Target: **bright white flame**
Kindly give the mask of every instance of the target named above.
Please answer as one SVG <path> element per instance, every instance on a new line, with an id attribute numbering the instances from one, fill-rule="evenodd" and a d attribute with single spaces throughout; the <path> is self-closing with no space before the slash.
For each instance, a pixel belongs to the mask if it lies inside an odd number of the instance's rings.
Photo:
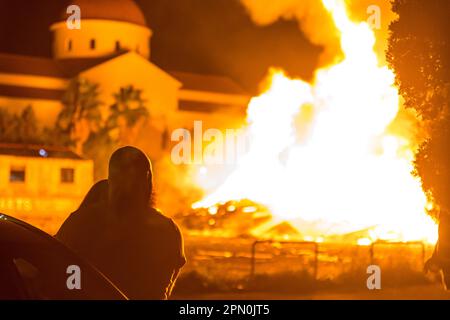
<path id="1" fill-rule="evenodd" d="M 374 34 L 366 23 L 354 23 L 348 19 L 344 2 L 338 0 L 324 0 L 324 5 L 331 12 L 337 28 L 341 31 L 341 45 L 345 58 L 337 64 L 317 71 L 312 85 L 300 80 L 292 80 L 279 71 L 271 70 L 271 84 L 267 91 L 251 100 L 247 110 L 248 133 L 251 138 L 250 150 L 240 160 L 236 169 L 219 188 L 193 207 L 208 207 L 227 200 L 250 199 L 265 205 L 272 211 L 276 221 L 289 220 L 300 229 L 305 222 L 322 221 L 327 223 L 315 224 L 320 234 L 328 234 L 337 231 L 329 225 L 338 226 L 339 232 L 348 232 L 369 228 L 373 230 L 371 239 L 361 240 L 361 244 L 378 239 L 401 240 L 425 240 L 435 243 L 437 233 L 436 224 L 424 213 L 427 202 L 419 180 L 411 175 L 413 155 L 411 144 L 406 138 L 387 134 L 387 128 L 396 117 L 399 110 L 399 96 L 394 84 L 394 73 L 386 67 L 380 67 L 373 46 L 375 42 Z"/>

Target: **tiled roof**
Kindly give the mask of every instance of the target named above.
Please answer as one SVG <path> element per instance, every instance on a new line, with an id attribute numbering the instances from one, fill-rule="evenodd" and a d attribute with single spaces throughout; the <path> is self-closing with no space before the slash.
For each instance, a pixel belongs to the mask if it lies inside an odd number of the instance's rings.
<path id="1" fill-rule="evenodd" d="M 6 73 L 21 74 L 43 76 L 62 78 L 66 76 L 63 69 L 54 60 L 46 58 L 28 56 L 22 55 L 8 54 L 0 53 L 0 73 Z"/>
<path id="2" fill-rule="evenodd" d="M 240 112 L 245 113 L 246 108 L 243 106 L 230 105 L 222 104 L 207 102 L 194 101 L 184 100 L 180 100 L 178 106 L 179 111 L 200 112 L 204 113 L 223 112 L 228 112 L 232 110 Z"/>
<path id="3" fill-rule="evenodd" d="M 126 53 L 124 50 L 109 56 L 97 58 L 90 58 L 68 59 L 56 60 L 48 58 L 9 54 L 0 54 L 0 73 L 18 74 L 51 77 L 63 79 L 69 79 L 88 69 Z M 182 89 L 187 90 L 246 96 L 249 95 L 238 84 L 228 77 L 215 75 L 208 75 L 174 71 L 167 73 L 182 83 Z M 46 89 L 37 89 L 4 85 L 0 85 L 0 95 L 35 98 L 59 99 L 61 92 L 58 90 Z"/>
<path id="4" fill-rule="evenodd" d="M 198 91 L 202 91 L 227 94 L 246 95 L 249 94 L 243 90 L 240 86 L 231 79 L 225 76 L 209 75 L 198 74 L 192 73 L 180 72 L 172 71 L 174 72 L 167 72 L 183 84 L 182 89 Z"/>
<path id="5" fill-rule="evenodd" d="M 6 155 L 26 157 L 47 158 L 54 158 L 75 159 L 82 160 L 83 158 L 71 151 L 67 149 L 50 147 L 46 147 L 33 145 L 17 144 L 0 144 L 0 155 Z"/>
<path id="6" fill-rule="evenodd" d="M 40 76 L 53 77 L 67 79 L 75 76 L 81 72 L 125 53 L 126 52 L 120 52 L 113 55 L 97 58 L 84 58 L 72 59 L 56 60 L 48 58 L 20 55 L 0 53 L 0 73 L 5 73 L 31 75 Z"/>
<path id="7" fill-rule="evenodd" d="M 0 83 L 0 96 L 16 98 L 33 99 L 56 100 L 60 101 L 64 94 L 64 90 L 50 89 L 37 88 L 29 87 L 18 86 L 2 85 Z"/>

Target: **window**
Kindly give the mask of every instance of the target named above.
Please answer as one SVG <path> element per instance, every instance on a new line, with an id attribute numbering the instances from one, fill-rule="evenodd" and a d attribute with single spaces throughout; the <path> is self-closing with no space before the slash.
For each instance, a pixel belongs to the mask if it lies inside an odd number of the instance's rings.
<path id="1" fill-rule="evenodd" d="M 25 167 L 14 167 L 10 169 L 10 182 L 16 183 L 20 183 L 25 182 Z"/>
<path id="2" fill-rule="evenodd" d="M 92 50 L 96 48 L 96 40 L 95 39 L 91 39 L 90 42 L 90 49 L 92 49 Z"/>
<path id="3" fill-rule="evenodd" d="M 120 51 L 121 50 L 121 46 L 120 41 L 116 41 L 115 44 L 115 49 L 116 51 Z"/>
<path id="4" fill-rule="evenodd" d="M 67 51 L 72 51 L 72 39 L 68 39 L 67 41 L 66 48 L 67 46 Z"/>
<path id="5" fill-rule="evenodd" d="M 74 171 L 76 171 L 72 168 L 61 168 L 60 175 L 61 184 L 62 183 L 74 183 Z"/>

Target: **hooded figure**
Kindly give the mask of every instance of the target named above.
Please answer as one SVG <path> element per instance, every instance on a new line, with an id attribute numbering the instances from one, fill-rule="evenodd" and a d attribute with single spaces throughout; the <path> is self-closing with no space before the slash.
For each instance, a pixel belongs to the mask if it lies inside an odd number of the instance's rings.
<path id="1" fill-rule="evenodd" d="M 99 192 L 108 193 L 91 197 L 93 201 L 83 201 L 83 205 L 64 222 L 55 237 L 99 269 L 104 274 L 130 299 L 167 299 L 170 295 L 179 271 L 186 261 L 184 254 L 183 241 L 181 233 L 177 225 L 170 218 L 166 217 L 152 206 L 152 195 L 153 191 L 152 170 L 150 162 L 144 153 L 136 148 L 127 146 L 116 150 L 110 158 L 107 188 L 101 187 Z"/>

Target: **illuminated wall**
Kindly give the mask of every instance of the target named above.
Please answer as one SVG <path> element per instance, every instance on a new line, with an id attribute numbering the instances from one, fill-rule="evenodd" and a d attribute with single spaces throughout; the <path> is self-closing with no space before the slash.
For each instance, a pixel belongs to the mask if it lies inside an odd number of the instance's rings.
<path id="1" fill-rule="evenodd" d="M 55 231 L 69 214 L 76 209 L 93 183 L 93 164 L 91 160 L 27 157 L 4 155 L 0 155 L 0 212 L 14 216 L 39 226 L 50 232 Z"/>
<path id="2" fill-rule="evenodd" d="M 58 101 L 53 100 L 21 98 L 3 97 L 0 96 L 0 107 L 6 108 L 10 112 L 18 113 L 22 112 L 25 108 L 29 106 L 33 107 L 36 117 L 40 126 L 52 127 L 57 119 L 59 113 L 62 108 L 62 104 Z"/>
<path id="3" fill-rule="evenodd" d="M 103 20 L 87 19 L 83 19 L 81 29 L 68 29 L 65 22 L 54 23 L 51 27 L 51 31 L 53 31 L 53 55 L 55 59 L 98 57 L 107 56 L 124 50 L 136 52 L 146 58 L 150 58 L 150 47 L 149 43 L 151 35 L 151 30 L 146 27 L 131 23 L 126 22 Z"/>

